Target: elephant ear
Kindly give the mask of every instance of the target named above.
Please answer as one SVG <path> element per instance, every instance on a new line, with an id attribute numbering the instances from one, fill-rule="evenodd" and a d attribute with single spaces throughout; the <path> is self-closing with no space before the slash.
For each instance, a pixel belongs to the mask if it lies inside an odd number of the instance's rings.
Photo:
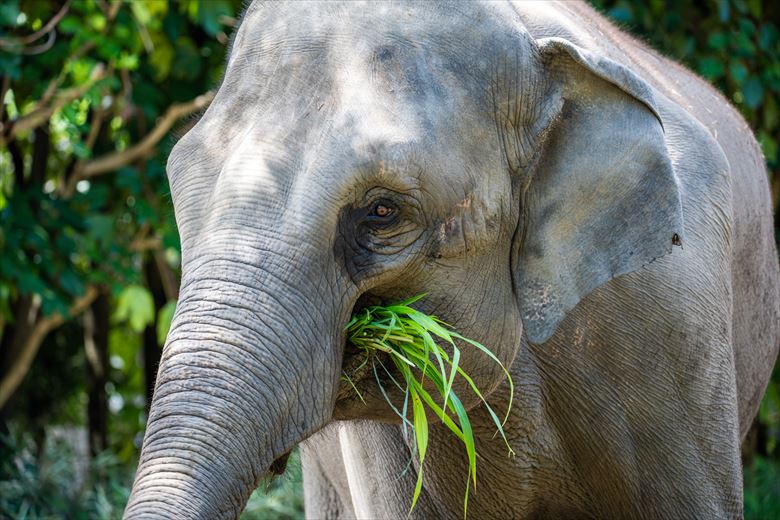
<path id="1" fill-rule="evenodd" d="M 521 190 L 521 217 L 513 251 L 514 282 L 525 331 L 530 342 L 539 343 L 548 340 L 568 312 L 591 291 L 617 276 L 635 271 L 657 258 L 670 253 L 673 245 L 682 245 L 683 221 L 678 183 L 665 145 L 664 131 L 650 86 L 624 66 L 589 52 L 559 38 L 538 40 L 543 75 L 550 81 L 543 104 L 554 115 L 539 118 L 548 120 L 531 140 L 537 142 L 535 159 L 526 161 L 530 166 Z"/>

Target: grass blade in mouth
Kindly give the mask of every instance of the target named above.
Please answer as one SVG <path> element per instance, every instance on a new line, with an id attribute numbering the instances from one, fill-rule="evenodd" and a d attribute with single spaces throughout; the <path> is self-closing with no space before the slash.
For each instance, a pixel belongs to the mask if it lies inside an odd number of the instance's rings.
<path id="1" fill-rule="evenodd" d="M 467 510 L 469 487 L 476 489 L 476 449 L 470 421 L 461 400 L 452 389 L 456 376 L 461 376 L 487 409 L 497 429 L 507 446 L 509 455 L 514 455 L 503 428 L 509 416 L 514 388 L 510 374 L 493 353 L 480 343 L 462 336 L 436 317 L 425 314 L 409 306 L 425 296 L 419 295 L 389 306 L 371 306 L 352 316 L 346 327 L 349 342 L 365 354 L 365 362 L 371 362 L 376 380 L 384 397 L 402 420 L 404 431 L 409 427 L 413 430 L 419 469 L 410 511 L 415 507 L 422 489 L 424 460 L 428 445 L 428 422 L 426 407 L 464 444 L 469 465 L 464 500 L 464 518 Z M 461 351 L 456 344 L 456 339 L 478 349 L 501 367 L 509 384 L 510 392 L 509 402 L 503 421 L 489 405 L 473 380 L 459 365 Z M 383 387 L 376 369 L 378 362 L 393 382 L 405 395 L 403 410 L 399 411 L 391 402 Z M 402 377 L 397 381 L 377 356 L 380 351 L 387 354 Z M 426 377 L 442 397 L 442 406 L 438 405 L 423 384 Z M 446 343 L 453 349 L 452 357 L 436 342 L 435 337 Z M 349 376 L 345 373 L 344 378 L 363 399 Z M 412 405 L 412 421 L 406 418 L 409 400 Z M 449 415 L 448 411 L 456 418 L 457 422 Z"/>

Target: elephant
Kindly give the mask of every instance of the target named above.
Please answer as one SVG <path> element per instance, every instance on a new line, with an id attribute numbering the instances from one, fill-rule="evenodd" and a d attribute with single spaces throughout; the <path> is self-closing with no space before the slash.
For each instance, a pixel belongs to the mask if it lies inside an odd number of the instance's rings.
<path id="1" fill-rule="evenodd" d="M 510 457 L 485 408 L 459 377 L 453 387 L 471 416 L 477 452 L 477 488 L 469 495 L 467 518 L 737 518 L 743 513 L 740 445 L 757 411 L 780 345 L 780 279 L 766 169 L 758 144 L 739 113 L 705 81 L 617 29 L 587 4 L 576 2 L 252 2 L 229 48 L 225 73 L 211 106 L 170 152 L 167 170 L 182 249 L 182 290 L 160 365 L 139 464 L 124 518 L 236 518 L 261 479 L 283 472 L 289 451 L 300 445 L 308 518 L 461 518 L 468 463 L 459 440 L 432 418 L 419 503 L 409 512 L 418 465 L 409 463 L 415 447 L 388 402 L 400 406 L 404 393 L 369 374 L 354 381 L 363 401 L 340 378 L 358 354 L 347 342 L 344 327 L 352 314 L 376 303 L 389 303 L 426 292 L 416 305 L 489 348 L 512 374 L 514 404 L 504 430 L 515 455 Z M 460 363 L 497 411 L 508 405 L 509 387 L 501 368 L 477 350 L 463 346 Z"/>

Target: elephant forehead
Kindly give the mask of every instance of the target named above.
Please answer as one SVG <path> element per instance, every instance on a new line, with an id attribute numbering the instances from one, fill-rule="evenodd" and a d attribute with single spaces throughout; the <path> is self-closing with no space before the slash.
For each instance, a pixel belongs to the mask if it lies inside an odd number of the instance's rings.
<path id="1" fill-rule="evenodd" d="M 491 2 L 383 2 L 335 1 L 325 2 L 296 0 L 276 3 L 254 2 L 246 12 L 233 44 L 229 61 L 230 66 L 246 59 L 246 53 L 268 55 L 279 49 L 288 48 L 304 52 L 324 47 L 337 40 L 354 45 L 364 42 L 375 43 L 381 40 L 405 44 L 420 45 L 436 44 L 448 53 L 460 53 L 481 47 L 491 33 L 484 29 L 496 29 L 496 22 L 512 16 L 511 9 Z"/>
<path id="2" fill-rule="evenodd" d="M 232 48 L 224 80 L 211 106 L 195 128 L 178 143 L 168 163 L 174 201 L 188 199 L 188 204 L 177 204 L 177 219 L 195 229 L 206 214 L 216 215 L 229 199 L 229 210 L 248 216 L 261 211 L 263 215 L 302 214 L 306 208 L 322 208 L 317 199 L 342 202 L 355 193 L 355 181 L 382 172 L 393 172 L 394 177 L 413 176 L 425 169 L 425 182 L 450 210 L 472 193 L 479 199 L 495 199 L 496 187 L 480 178 L 484 172 L 499 172 L 501 155 L 495 129 L 490 74 L 507 68 L 494 62 L 510 46 L 518 47 L 517 35 L 491 30 L 501 25 L 476 4 L 444 6 L 431 3 L 367 5 L 363 10 L 351 2 L 306 4 L 295 2 L 266 9 L 254 4 L 246 14 Z M 483 194 L 472 191 L 478 185 Z"/>
<path id="3" fill-rule="evenodd" d="M 286 147 L 298 147 L 292 154 L 299 157 L 330 132 L 351 134 L 352 148 L 364 148 L 377 142 L 399 143 L 434 137 L 439 133 L 452 134 L 452 127 L 472 128 L 473 119 L 494 117 L 496 75 L 507 73 L 508 64 L 519 65 L 523 54 L 533 53 L 529 41 L 518 33 L 517 25 L 510 26 L 510 15 L 492 3 L 458 3 L 446 5 L 430 2 L 412 3 L 293 2 L 269 5 L 253 4 L 246 13 L 232 47 L 225 77 L 215 101 L 204 118 L 214 120 L 204 136 L 218 155 L 224 156 L 246 127 L 261 122 L 265 141 L 286 141 Z"/>
<path id="4" fill-rule="evenodd" d="M 512 13 L 502 9 L 503 4 L 473 2 L 446 4 L 435 2 L 398 3 L 322 2 L 292 2 L 279 4 L 253 4 L 242 22 L 231 50 L 223 88 L 232 88 L 237 93 L 256 93 L 260 107 L 268 101 L 267 108 L 285 109 L 287 113 L 301 115 L 313 106 L 319 111 L 330 101 L 349 103 L 356 109 L 371 106 L 377 117 L 383 105 L 391 105 L 390 100 L 399 98 L 442 111 L 442 100 L 459 93 L 473 103 L 484 103 L 486 108 L 491 109 L 487 85 L 489 74 L 501 73 L 511 66 L 523 66 L 517 59 L 534 52 L 531 38 L 511 22 Z M 339 100 L 329 100 L 325 94 L 338 90 Z M 385 117 L 392 115 L 398 107 L 388 107 Z M 368 92 L 367 85 L 376 85 L 373 92 Z M 299 110 L 286 104 L 291 99 Z"/>

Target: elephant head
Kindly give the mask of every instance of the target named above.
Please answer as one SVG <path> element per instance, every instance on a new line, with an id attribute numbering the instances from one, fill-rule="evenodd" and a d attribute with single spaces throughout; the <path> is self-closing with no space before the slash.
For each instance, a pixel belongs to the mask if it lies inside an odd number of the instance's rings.
<path id="1" fill-rule="evenodd" d="M 344 325 L 355 310 L 374 301 L 388 302 L 426 292 L 423 307 L 489 347 L 506 366 L 511 364 L 524 333 L 531 342 L 545 342 L 568 311 L 595 287 L 667 254 L 683 232 L 678 189 L 651 89 L 629 70 L 560 39 L 534 40 L 512 13 L 495 4 L 370 4 L 294 3 L 250 6 L 236 35 L 223 81 L 207 113 L 172 151 L 167 167 L 182 244 L 182 293 L 163 354 L 140 462 L 126 516 L 235 517 L 272 463 L 333 419 L 396 420 L 371 374 L 357 383 L 367 402 L 340 390 L 340 373 L 352 354 L 345 345 Z M 497 387 L 504 373 L 479 352 L 464 348 L 460 364 L 488 394 Z M 390 399 L 401 402 L 402 394 L 386 384 Z"/>

